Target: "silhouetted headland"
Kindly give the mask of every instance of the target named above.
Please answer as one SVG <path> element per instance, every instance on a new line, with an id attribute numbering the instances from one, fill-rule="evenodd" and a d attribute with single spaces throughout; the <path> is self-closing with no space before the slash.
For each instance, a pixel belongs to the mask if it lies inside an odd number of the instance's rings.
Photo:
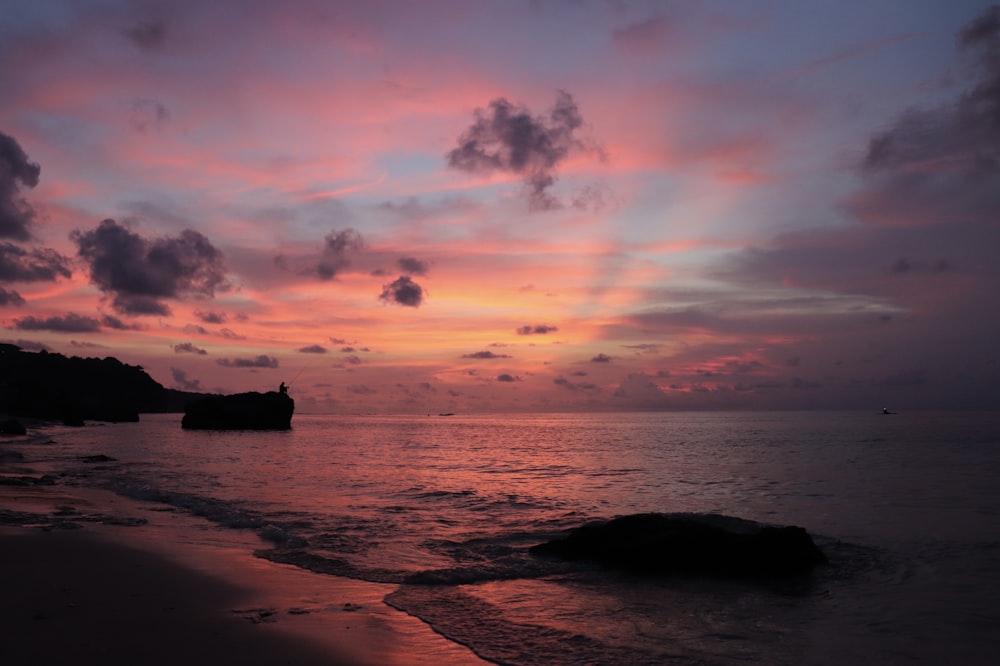
<path id="1" fill-rule="evenodd" d="M 5 435 L 22 435 L 26 434 L 26 429 L 24 425 L 16 419 L 10 418 L 0 419 L 0 434 Z"/>
<path id="2" fill-rule="evenodd" d="M 291 428 L 291 420 L 294 410 L 294 400 L 288 396 L 285 390 L 264 393 L 252 392 L 229 395 L 203 397 L 188 404 L 182 422 L 182 427 L 186 429 L 211 429 L 286 430 Z"/>
<path id="3" fill-rule="evenodd" d="M 775 578 L 804 573 L 827 560 L 804 528 L 766 526 L 746 520 L 715 515 L 645 513 L 630 515 L 587 524 L 573 530 L 565 537 L 531 547 L 532 554 L 570 560 L 587 560 L 637 573 L 672 573 L 745 578 Z"/>
<path id="4" fill-rule="evenodd" d="M 181 413 L 187 403 L 207 394 L 185 392 L 166 388 L 154 380 L 139 366 L 126 365 L 114 357 L 96 358 L 67 357 L 57 353 L 24 351 L 16 345 L 0 343 L 0 414 L 19 417 L 61 421 L 69 425 L 82 425 L 85 420 L 120 422 L 139 420 L 139 413 Z"/>

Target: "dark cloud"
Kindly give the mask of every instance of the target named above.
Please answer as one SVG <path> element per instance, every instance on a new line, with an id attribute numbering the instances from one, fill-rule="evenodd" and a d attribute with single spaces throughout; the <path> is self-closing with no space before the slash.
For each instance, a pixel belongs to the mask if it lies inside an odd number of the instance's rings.
<path id="1" fill-rule="evenodd" d="M 537 325 L 526 325 L 516 329 L 516 333 L 519 335 L 533 335 L 546 334 L 558 331 L 558 328 L 554 326 L 550 326 L 546 324 L 541 324 Z"/>
<path id="2" fill-rule="evenodd" d="M 923 222 L 976 221 L 995 225 L 1000 204 L 1000 7 L 994 5 L 970 23 L 959 35 L 958 46 L 963 55 L 968 56 L 962 76 L 966 87 L 952 104 L 935 108 L 910 110 L 897 117 L 889 128 L 871 137 L 862 167 L 870 179 L 869 188 L 849 203 L 851 209 L 867 222 L 888 223 L 914 219 Z"/>
<path id="3" fill-rule="evenodd" d="M 142 326 L 134 324 L 129 324 L 118 318 L 110 315 L 103 315 L 101 318 L 101 322 L 104 327 L 116 330 L 143 330 Z"/>
<path id="4" fill-rule="evenodd" d="M 193 313 L 201 322 L 212 324 L 221 324 L 225 322 L 227 318 L 224 313 L 209 311 L 203 311 L 197 310 Z"/>
<path id="5" fill-rule="evenodd" d="M 639 353 L 651 354 L 659 352 L 663 345 L 655 343 L 640 343 L 642 344 L 622 345 L 623 348 L 632 349 Z"/>
<path id="6" fill-rule="evenodd" d="M 398 265 L 402 271 L 411 275 L 424 275 L 428 272 L 428 267 L 427 263 L 418 259 L 411 257 L 403 257 L 398 260 Z"/>
<path id="7" fill-rule="evenodd" d="M 25 300 L 18 292 L 0 287 L 0 306 L 13 306 L 25 304 Z"/>
<path id="8" fill-rule="evenodd" d="M 76 333 L 87 332 L 96 332 L 101 330 L 101 323 L 97 319 L 70 313 L 63 317 L 54 316 L 43 319 L 29 316 L 14 320 L 15 328 L 22 330 L 46 330 L 56 332 L 72 332 Z"/>
<path id="9" fill-rule="evenodd" d="M 675 28 L 672 22 L 663 16 L 656 16 L 613 31 L 612 40 L 615 47 L 621 51 L 630 55 L 647 56 L 657 53 L 673 40 Z"/>
<path id="10" fill-rule="evenodd" d="M 609 363 L 612 361 L 612 357 L 608 356 L 603 353 L 599 353 L 599 354 L 591 359 L 591 363 Z"/>
<path id="11" fill-rule="evenodd" d="M 140 21 L 128 28 L 122 30 L 123 35 L 137 47 L 142 50 L 151 51 L 159 49 L 165 45 L 168 34 L 168 30 L 166 22 L 162 20 L 150 20 L 146 21 Z"/>
<path id="12" fill-rule="evenodd" d="M 276 368 L 280 365 L 278 359 L 265 355 L 260 355 L 254 358 L 217 359 L 216 363 L 223 367 L 246 368 Z"/>
<path id="13" fill-rule="evenodd" d="M 190 391 L 202 391 L 200 380 L 192 379 L 188 379 L 187 374 L 184 370 L 175 367 L 171 367 L 171 373 L 174 380 L 175 387 L 181 390 Z"/>
<path id="14" fill-rule="evenodd" d="M 97 228 L 87 231 L 74 231 L 70 236 L 78 247 L 78 254 L 89 263 L 92 283 L 111 296 L 114 309 L 124 314 L 145 315 L 165 315 L 171 312 L 163 300 L 189 294 L 199 296 L 214 296 L 215 290 L 226 288 L 224 257 L 200 232 L 188 229 L 176 237 L 167 237 L 147 240 L 111 219 L 105 219 Z"/>
<path id="15" fill-rule="evenodd" d="M 106 345 L 85 341 L 70 340 L 69 345 L 75 348 L 92 349 L 107 349 Z"/>
<path id="16" fill-rule="evenodd" d="M 11 282 L 53 281 L 60 277 L 68 278 L 72 275 L 69 266 L 69 259 L 48 248 L 35 248 L 30 251 L 10 243 L 0 243 L 0 281 Z"/>
<path id="17" fill-rule="evenodd" d="M 169 119 L 170 115 L 168 108 L 162 103 L 154 99 L 148 98 L 138 98 L 133 101 L 129 122 L 136 131 L 143 133 L 152 128 L 159 128 Z"/>
<path id="18" fill-rule="evenodd" d="M 582 142 L 573 135 L 582 126 L 583 121 L 573 97 L 564 91 L 558 91 L 555 104 L 547 116 L 534 117 L 526 107 L 514 105 L 503 97 L 490 102 L 488 110 L 476 109 L 474 122 L 460 137 L 458 147 L 447 153 L 448 165 L 463 171 L 477 173 L 508 172 L 522 176 L 529 190 L 531 208 L 541 210 L 550 209 L 558 205 L 548 190 L 556 181 L 555 170 L 572 150 L 583 146 Z"/>
<path id="19" fill-rule="evenodd" d="M 912 260 L 906 257 L 901 257 L 892 264 L 888 269 L 890 273 L 897 274 L 907 274 L 928 273 L 932 274 L 946 272 L 953 270 L 951 263 L 946 260 L 942 259 L 930 262 L 925 262 L 917 260 Z"/>
<path id="20" fill-rule="evenodd" d="M 13 344 L 23 350 L 30 351 L 44 351 L 49 352 L 53 350 L 50 347 L 42 342 L 19 339 L 15 341 L 9 340 L 0 341 L 5 344 Z"/>
<path id="21" fill-rule="evenodd" d="M 340 231 L 333 230 L 325 237 L 320 260 L 315 269 L 316 274 L 323 280 L 328 280 L 333 278 L 340 272 L 349 265 L 349 253 L 360 251 L 364 246 L 363 240 L 359 232 L 351 228 Z"/>
<path id="22" fill-rule="evenodd" d="M 497 354 L 491 351 L 481 351 L 464 355 L 460 358 L 477 359 L 482 359 L 486 360 L 491 359 L 512 358 L 508 355 L 504 354 Z"/>
<path id="23" fill-rule="evenodd" d="M 735 360 L 726 362 L 726 369 L 732 374 L 747 374 L 761 370 L 765 367 L 761 362 L 755 360 L 747 361 L 738 361 Z"/>
<path id="24" fill-rule="evenodd" d="M 298 349 L 298 352 L 302 353 L 315 354 L 323 354 L 327 353 L 327 349 L 317 344 L 308 346 Z"/>
<path id="25" fill-rule="evenodd" d="M 207 351 L 192 344 L 194 343 L 186 342 L 174 345 L 173 349 L 175 353 L 191 353 L 199 355 L 206 355 Z"/>
<path id="26" fill-rule="evenodd" d="M 497 376 L 496 380 L 500 382 L 515 382 L 522 381 L 522 378 L 506 373 L 504 373 Z"/>
<path id="27" fill-rule="evenodd" d="M 204 335 L 208 335 L 209 331 L 203 327 L 199 325 L 192 324 L 188 324 L 183 327 L 183 332 L 190 334 Z"/>
<path id="28" fill-rule="evenodd" d="M 384 285 L 381 293 L 379 299 L 383 301 L 410 307 L 418 307 L 423 302 L 424 294 L 423 288 L 417 283 L 407 276 L 401 276 L 391 283 Z"/>
<path id="29" fill-rule="evenodd" d="M 245 340 L 247 336 L 239 334 L 232 330 L 228 328 L 222 328 L 219 332 L 220 336 L 226 339 L 233 340 Z"/>
<path id="30" fill-rule="evenodd" d="M 30 162 L 28 156 L 15 139 L 0 131 L 0 238 L 9 238 L 22 241 L 30 239 L 29 228 L 35 217 L 34 210 L 21 195 L 20 190 L 22 186 L 29 188 L 35 187 L 39 183 L 40 169 L 38 164 Z"/>
<path id="31" fill-rule="evenodd" d="M 561 376 L 553 379 L 553 383 L 556 385 L 572 391 L 592 391 L 598 389 L 597 385 L 589 382 L 573 382 Z"/>

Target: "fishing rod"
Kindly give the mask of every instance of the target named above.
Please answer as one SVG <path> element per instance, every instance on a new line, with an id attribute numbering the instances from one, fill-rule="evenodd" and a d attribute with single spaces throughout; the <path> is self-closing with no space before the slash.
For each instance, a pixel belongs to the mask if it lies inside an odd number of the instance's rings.
<path id="1" fill-rule="evenodd" d="M 298 372 L 288 384 L 288 386 L 291 386 L 308 366 L 308 364 L 304 364 L 300 369 Z"/>

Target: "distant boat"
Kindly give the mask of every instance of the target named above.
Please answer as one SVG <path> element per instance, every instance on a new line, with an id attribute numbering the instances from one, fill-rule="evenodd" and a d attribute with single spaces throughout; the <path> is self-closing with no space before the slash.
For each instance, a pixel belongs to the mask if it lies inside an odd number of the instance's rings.
<path id="1" fill-rule="evenodd" d="M 882 415 L 893 415 L 897 413 L 890 411 L 887 407 L 883 407 L 882 411 Z"/>
<path id="2" fill-rule="evenodd" d="M 253 392 L 228 395 L 209 396 L 194 401 L 185 406 L 185 413 L 181 424 L 184 429 L 243 430 L 287 430 L 291 428 L 291 420 L 294 410 L 294 400 L 283 391 L 265 393 Z"/>

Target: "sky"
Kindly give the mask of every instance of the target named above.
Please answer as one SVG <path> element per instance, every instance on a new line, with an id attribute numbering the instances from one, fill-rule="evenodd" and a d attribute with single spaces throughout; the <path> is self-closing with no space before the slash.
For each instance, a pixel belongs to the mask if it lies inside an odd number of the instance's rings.
<path id="1" fill-rule="evenodd" d="M 1000 5 L 962 0 L 760 0 L 755 2 L 586 0 L 270 1 L 0 1 L 0 340 L 34 351 L 115 358 L 142 367 L 166 387 L 205 392 L 265 391 L 287 382 L 301 412 L 402 413 L 712 409 L 1000 408 Z"/>

